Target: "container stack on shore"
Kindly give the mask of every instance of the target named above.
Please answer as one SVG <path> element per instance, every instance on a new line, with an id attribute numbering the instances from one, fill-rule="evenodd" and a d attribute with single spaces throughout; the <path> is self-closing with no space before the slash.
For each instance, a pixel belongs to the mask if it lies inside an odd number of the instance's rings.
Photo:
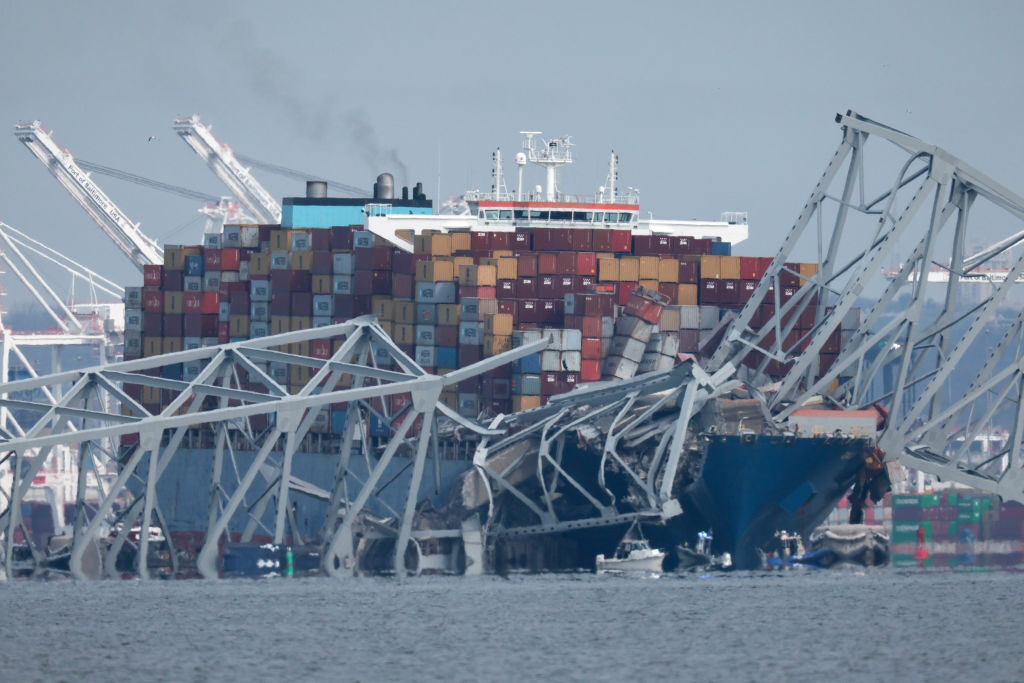
<path id="1" fill-rule="evenodd" d="M 566 392 L 579 384 L 671 367 L 682 354 L 693 354 L 725 311 L 743 308 L 771 260 L 767 258 L 731 256 L 729 243 L 688 237 L 635 235 L 629 230 L 578 228 L 536 228 L 502 232 L 469 231 L 408 235 L 412 254 L 355 225 L 289 230 L 278 225 L 228 225 L 221 234 L 207 234 L 201 246 L 166 246 L 164 264 L 145 267 L 143 287 L 126 287 L 126 360 L 331 324 L 372 313 L 395 343 L 428 372 L 442 374 L 547 335 L 553 341 L 547 351 L 450 388 L 441 397 L 447 406 L 470 418 L 543 406 L 550 396 Z M 265 369 L 285 389 L 296 392 L 309 380 L 309 369 L 269 363 Z M 817 266 L 793 263 L 780 278 L 779 303 L 787 301 Z M 288 352 L 320 358 L 330 358 L 341 340 L 323 340 L 289 345 Z M 171 399 L 159 390 L 130 386 L 136 400 L 155 413 Z M 165 377 L 192 380 L 202 370 L 198 362 L 164 368 Z M 772 290 L 758 309 L 755 327 L 771 318 L 777 298 Z M 793 334 L 797 339 L 815 322 L 813 309 L 800 316 Z M 326 413 L 317 428 L 333 432 L 345 417 Z M 824 368 L 839 349 L 838 331 L 820 359 Z M 769 375 L 780 376 L 786 368 L 773 359 L 766 368 Z M 751 353 L 746 362 L 759 362 L 758 353 Z"/>

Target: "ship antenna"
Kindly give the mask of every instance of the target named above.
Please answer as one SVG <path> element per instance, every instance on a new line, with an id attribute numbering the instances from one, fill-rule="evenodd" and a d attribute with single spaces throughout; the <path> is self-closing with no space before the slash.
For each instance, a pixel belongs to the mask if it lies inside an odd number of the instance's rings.
<path id="1" fill-rule="evenodd" d="M 501 149 L 499 147 L 492 155 L 492 159 L 494 163 L 494 168 L 492 172 L 494 179 L 494 184 L 491 188 L 496 200 L 502 200 L 506 199 L 508 194 L 504 179 Z"/>
<path id="2" fill-rule="evenodd" d="M 610 155 L 608 176 L 607 183 L 607 187 L 609 194 L 608 203 L 615 203 L 616 198 L 615 193 L 616 182 L 618 178 L 618 158 L 613 149 Z"/>

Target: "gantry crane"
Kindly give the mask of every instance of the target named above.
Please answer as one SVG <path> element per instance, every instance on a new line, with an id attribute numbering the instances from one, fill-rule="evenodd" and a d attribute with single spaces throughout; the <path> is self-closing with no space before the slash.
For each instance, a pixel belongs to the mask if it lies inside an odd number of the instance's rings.
<path id="1" fill-rule="evenodd" d="M 281 223 L 281 208 L 271 195 L 236 158 L 230 147 L 215 138 L 209 126 L 203 123 L 196 114 L 190 117 L 179 117 L 174 120 L 174 129 L 178 134 L 207 164 L 210 168 L 242 203 L 249 213 L 261 223 Z"/>
<path id="2" fill-rule="evenodd" d="M 29 123 L 19 122 L 15 127 L 15 135 L 50 171 L 83 207 L 121 251 L 125 253 L 139 269 L 148 264 L 163 263 L 163 252 L 156 242 L 141 231 L 138 224 L 131 221 L 124 213 L 91 179 L 89 174 L 80 167 L 68 151 L 59 147 L 53 139 L 52 133 L 44 130 L 38 120 Z"/>

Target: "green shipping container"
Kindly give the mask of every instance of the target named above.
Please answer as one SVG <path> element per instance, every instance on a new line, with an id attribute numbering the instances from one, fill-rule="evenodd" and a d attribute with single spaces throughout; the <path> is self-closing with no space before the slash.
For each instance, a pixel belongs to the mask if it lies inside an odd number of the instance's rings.
<path id="1" fill-rule="evenodd" d="M 924 494 L 919 496 L 920 500 L 920 507 L 936 507 L 940 505 L 940 496 L 937 494 Z"/>
<path id="2" fill-rule="evenodd" d="M 956 506 L 958 503 L 958 493 L 947 493 L 947 504 L 950 506 Z"/>
<path id="3" fill-rule="evenodd" d="M 896 508 L 899 507 L 919 507 L 920 505 L 919 496 L 915 495 L 892 495 L 892 507 Z"/>

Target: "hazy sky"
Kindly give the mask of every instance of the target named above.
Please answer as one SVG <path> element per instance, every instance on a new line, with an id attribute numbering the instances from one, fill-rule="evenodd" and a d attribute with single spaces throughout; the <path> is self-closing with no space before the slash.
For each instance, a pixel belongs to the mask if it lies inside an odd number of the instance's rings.
<path id="1" fill-rule="evenodd" d="M 1024 4 L 1011 2 L 704 3 L 410 2 L 9 2 L 0 4 L 0 121 L 10 132 L 0 138 L 0 218 L 127 285 L 141 281 L 133 267 L 11 132 L 16 121 L 38 119 L 77 157 L 215 195 L 227 191 L 170 127 L 174 116 L 197 113 L 237 152 L 366 188 L 381 171 L 395 172 L 397 183 L 423 181 L 430 199 L 436 195 L 439 167 L 442 199 L 470 188 L 489 188 L 491 153 L 498 145 L 507 153 L 510 180 L 522 129 L 574 137 L 576 161 L 560 182 L 567 192 L 591 193 L 604 182 L 609 149 L 620 154 L 620 183 L 641 189 L 641 209 L 659 218 L 716 218 L 725 210 L 748 211 L 752 236 L 737 253 L 771 254 L 794 219 L 841 138 L 833 114 L 850 108 L 944 147 L 1019 193 L 1024 191 L 1020 121 Z M 195 202 L 97 175 L 100 186 L 150 235 L 165 243 L 197 243 L 202 229 Z M 277 197 L 302 195 L 302 183 L 256 171 L 257 178 Z"/>

